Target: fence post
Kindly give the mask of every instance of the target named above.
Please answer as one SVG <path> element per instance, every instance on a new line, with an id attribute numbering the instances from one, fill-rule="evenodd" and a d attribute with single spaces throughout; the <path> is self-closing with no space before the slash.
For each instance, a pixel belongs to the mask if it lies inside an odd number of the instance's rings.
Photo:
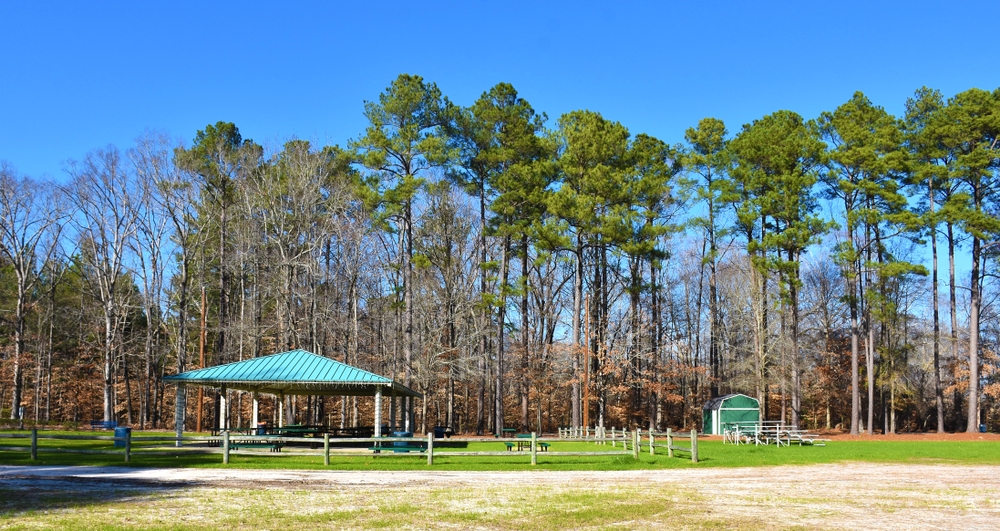
<path id="1" fill-rule="evenodd" d="M 31 431 L 31 450 L 30 448 L 31 460 L 33 461 L 37 460 L 37 452 L 38 442 L 37 444 L 38 437 L 37 432 L 37 428 L 33 428 Z"/>
<path id="2" fill-rule="evenodd" d="M 430 431 L 427 435 L 428 439 L 427 450 L 427 462 L 428 466 L 433 465 L 433 453 L 434 433 Z"/>
<path id="3" fill-rule="evenodd" d="M 654 445 L 655 443 L 653 430 L 649 430 L 649 452 L 651 456 L 655 455 Z"/>
<path id="4" fill-rule="evenodd" d="M 633 457 L 638 460 L 640 452 L 641 430 L 637 428 L 634 432 L 633 439 L 634 437 L 633 444 Z"/>
<path id="5" fill-rule="evenodd" d="M 329 433 L 324 433 L 324 465 L 329 467 L 330 463 L 330 448 Z"/>
<path id="6" fill-rule="evenodd" d="M 537 436 L 535 432 L 532 432 L 531 437 L 531 462 L 532 466 L 537 465 Z"/>
<path id="7" fill-rule="evenodd" d="M 131 429 L 126 430 L 125 439 L 125 461 L 126 463 L 130 462 L 131 452 Z"/>
<path id="8" fill-rule="evenodd" d="M 671 428 L 667 428 L 666 436 L 667 444 L 667 454 L 668 458 L 673 458 L 673 439 L 672 432 Z"/>
<path id="9" fill-rule="evenodd" d="M 230 460 L 230 445 L 229 434 L 228 430 L 222 432 L 223 440 L 223 464 L 228 464 Z"/>
<path id="10" fill-rule="evenodd" d="M 691 458 L 693 463 L 698 463 L 698 449 L 697 430 L 693 429 L 691 431 Z"/>

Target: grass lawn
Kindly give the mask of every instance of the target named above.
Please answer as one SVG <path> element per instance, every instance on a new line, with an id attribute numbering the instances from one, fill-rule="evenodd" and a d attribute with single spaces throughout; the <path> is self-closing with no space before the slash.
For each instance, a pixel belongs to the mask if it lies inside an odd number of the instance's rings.
<path id="1" fill-rule="evenodd" d="M 680 457 L 668 458 L 664 449 L 658 448 L 656 456 L 650 456 L 647 447 L 643 447 L 638 460 L 621 453 L 621 446 L 602 445 L 586 442 L 552 442 L 552 452 L 584 452 L 607 451 L 608 456 L 557 456 L 539 452 L 537 466 L 531 466 L 529 452 L 511 452 L 501 456 L 448 456 L 448 452 L 505 452 L 503 443 L 487 440 L 466 443 L 457 448 L 436 446 L 433 470 L 613 470 L 776 466 L 852 462 L 901 463 L 1000 464 L 1000 443 L 993 441 L 906 441 L 836 440 L 823 447 L 799 446 L 781 447 L 724 445 L 719 438 L 699 440 L 699 464 L 692 464 L 685 453 L 677 453 Z M 425 454 L 345 455 L 333 448 L 329 467 L 323 465 L 322 449 L 287 448 L 281 453 L 243 450 L 232 452 L 229 465 L 223 465 L 220 453 L 193 453 L 164 447 L 164 442 L 134 442 L 131 463 L 125 463 L 123 449 L 111 454 L 83 454 L 46 452 L 46 448 L 115 451 L 111 440 L 39 440 L 38 461 L 30 461 L 29 439 L 9 439 L 0 434 L 0 446 L 23 446 L 25 451 L 0 451 L 0 465 L 77 465 L 155 467 L 217 467 L 275 469 L 385 470 L 428 470 Z M 163 436 L 163 432 L 134 432 L 132 437 Z M 94 435 L 95 432 L 45 432 L 69 435 Z M 96 432 L 109 436 L 111 432 Z"/>

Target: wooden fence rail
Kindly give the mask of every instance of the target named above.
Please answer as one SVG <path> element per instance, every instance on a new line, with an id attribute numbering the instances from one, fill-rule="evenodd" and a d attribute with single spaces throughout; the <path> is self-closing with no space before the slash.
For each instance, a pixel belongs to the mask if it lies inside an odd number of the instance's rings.
<path id="1" fill-rule="evenodd" d="M 531 465 L 537 465 L 540 449 L 549 449 L 553 443 L 560 442 L 621 443 L 621 450 L 583 451 L 544 451 L 546 456 L 598 456 L 631 455 L 638 460 L 642 441 L 641 429 L 610 436 L 602 430 L 559 433 L 560 438 L 541 438 L 532 432 L 530 439 L 526 437 L 484 439 L 478 438 L 448 438 L 448 443 L 493 442 L 508 444 L 508 451 L 442 451 L 434 442 L 442 441 L 429 432 L 425 438 L 399 437 L 357 437 L 331 438 L 328 433 L 321 437 L 292 437 L 268 435 L 241 435 L 224 431 L 218 436 L 133 436 L 129 430 L 122 436 L 48 434 L 33 429 L 28 433 L 0 433 L 0 439 L 30 439 L 30 446 L 0 446 L 0 451 L 21 451 L 30 450 L 31 460 L 37 460 L 39 450 L 48 453 L 70 453 L 120 455 L 129 463 L 133 455 L 165 455 L 165 451 L 198 454 L 207 453 L 222 454 L 222 464 L 228 464 L 232 453 L 246 447 L 270 447 L 278 450 L 289 443 L 308 444 L 314 449 L 322 446 L 322 454 L 296 451 L 294 455 L 323 456 L 324 465 L 330 466 L 331 445 L 347 446 L 362 445 L 368 449 L 356 448 L 338 452 L 342 456 L 403 457 L 418 454 L 426 455 L 428 465 L 433 465 L 435 457 L 512 457 L 530 455 Z M 56 448 L 39 445 L 39 440 L 110 441 L 123 443 L 123 448 L 111 450 L 80 448 Z M 691 447 L 675 446 L 672 441 L 672 434 L 668 429 L 666 445 L 656 444 L 654 433 L 649 433 L 649 453 L 655 456 L 655 448 L 667 448 L 669 457 L 676 450 L 692 452 L 692 461 L 697 462 L 697 434 L 692 430 Z M 177 444 L 169 448 L 149 448 L 144 444 L 157 442 Z M 208 443 L 211 447 L 183 447 L 184 443 Z M 510 451 L 514 444 L 527 448 L 528 452 Z M 602 438 L 595 439 L 595 432 Z M 134 443 L 140 443 L 138 451 Z"/>
<path id="2" fill-rule="evenodd" d="M 544 443 L 546 449 L 556 442 L 586 441 L 595 442 L 592 432 L 590 438 L 584 432 L 582 438 L 540 438 L 533 432 L 530 439 L 517 437 L 488 439 L 472 438 L 448 438 L 449 443 L 490 442 L 516 444 L 526 447 L 527 452 L 498 451 L 472 452 L 440 450 L 433 433 L 428 433 L 426 438 L 402 437 L 353 437 L 331 438 L 328 433 L 321 437 L 291 437 L 268 435 L 241 435 L 224 431 L 218 436 L 133 436 L 129 430 L 121 437 L 105 435 L 76 435 L 48 434 L 34 429 L 29 433 L 0 433 L 0 439 L 30 439 L 30 446 L 0 446 L 0 451 L 30 451 L 32 461 L 38 460 L 38 452 L 120 455 L 129 463 L 134 455 L 165 455 L 169 452 L 182 452 L 186 454 L 222 454 L 222 464 L 228 464 L 232 453 L 246 447 L 282 446 L 291 443 L 308 444 L 314 448 L 322 446 L 322 454 L 309 452 L 294 452 L 299 456 L 323 456 L 324 465 L 330 466 L 330 445 L 365 445 L 367 450 L 339 451 L 337 456 L 402 457 L 418 454 L 427 455 L 427 465 L 433 465 L 435 457 L 516 457 L 528 455 L 532 465 L 538 464 L 538 455 Z M 622 450 L 586 451 L 545 451 L 544 456 L 598 456 L 631 455 L 637 458 L 639 451 L 639 433 L 632 432 L 629 439 L 618 439 L 622 444 Z M 111 450 L 84 448 L 56 448 L 38 445 L 40 440 L 101 441 L 123 442 L 123 448 Z M 181 443 L 176 447 L 153 449 L 142 443 Z M 213 447 L 183 447 L 183 443 L 207 443 Z M 405 443 L 404 449 L 395 450 L 393 443 Z M 419 449 L 414 448 L 414 444 L 426 445 Z M 372 449 L 378 445 L 381 452 Z"/>

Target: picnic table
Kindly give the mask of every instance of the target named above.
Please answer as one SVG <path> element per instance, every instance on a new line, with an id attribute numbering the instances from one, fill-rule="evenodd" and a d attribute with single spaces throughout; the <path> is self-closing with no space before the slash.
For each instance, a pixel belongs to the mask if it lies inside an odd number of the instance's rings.
<path id="1" fill-rule="evenodd" d="M 532 442 L 532 434 L 528 433 L 515 434 L 516 441 L 512 442 L 505 442 L 508 451 L 512 451 L 516 447 L 518 451 L 523 451 L 525 448 L 530 450 Z M 551 443 L 543 442 L 537 442 L 538 449 L 541 451 L 547 451 Z"/>
<path id="2" fill-rule="evenodd" d="M 316 437 L 322 435 L 324 431 L 323 427 L 315 426 L 299 425 L 288 425 L 280 427 L 267 428 L 266 434 L 293 437 Z"/>

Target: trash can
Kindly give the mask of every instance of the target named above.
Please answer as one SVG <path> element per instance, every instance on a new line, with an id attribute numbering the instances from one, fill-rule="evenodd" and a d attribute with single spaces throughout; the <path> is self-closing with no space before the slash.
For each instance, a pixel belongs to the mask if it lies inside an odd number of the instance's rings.
<path id="1" fill-rule="evenodd" d="M 980 433 L 986 433 L 987 431 L 987 425 L 985 424 L 981 424 L 980 423 L 979 428 Z"/>
<path id="2" fill-rule="evenodd" d="M 114 445 L 115 448 L 125 448 L 126 444 L 125 438 L 129 435 L 131 431 L 131 427 L 116 427 L 114 430 L 114 434 L 115 438 Z"/>
<path id="3" fill-rule="evenodd" d="M 267 423 L 265 422 L 259 422 L 258 421 L 256 434 L 260 436 L 266 435 L 266 427 Z"/>
<path id="4" fill-rule="evenodd" d="M 413 436 L 412 432 L 402 431 L 393 432 L 393 437 L 411 437 Z M 392 446 L 407 446 L 410 444 L 405 441 L 395 441 Z"/>
<path id="5" fill-rule="evenodd" d="M 446 429 L 446 427 L 442 426 L 435 426 L 434 429 L 434 435 L 435 439 L 440 439 L 445 437 Z"/>

